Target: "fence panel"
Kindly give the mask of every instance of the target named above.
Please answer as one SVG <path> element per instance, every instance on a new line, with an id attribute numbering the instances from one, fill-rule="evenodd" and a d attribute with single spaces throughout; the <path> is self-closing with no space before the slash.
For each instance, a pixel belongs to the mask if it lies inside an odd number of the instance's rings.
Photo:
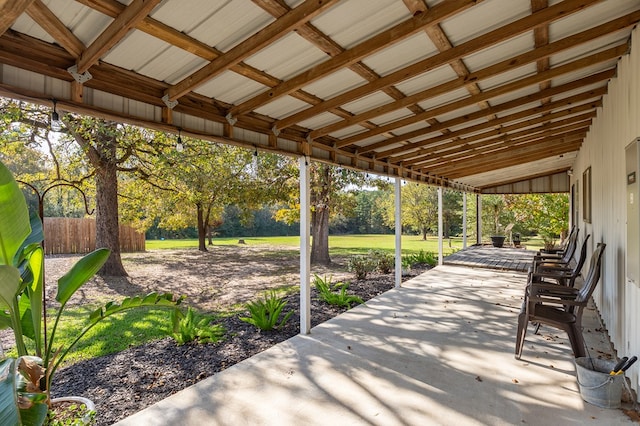
<path id="1" fill-rule="evenodd" d="M 95 236 L 96 228 L 94 219 L 84 218 L 44 218 L 45 247 L 45 254 L 66 254 L 87 253 L 95 250 L 96 246 Z M 126 225 L 120 225 L 119 229 L 120 235 L 120 244 L 121 252 L 136 252 L 145 251 L 145 235 Z"/>

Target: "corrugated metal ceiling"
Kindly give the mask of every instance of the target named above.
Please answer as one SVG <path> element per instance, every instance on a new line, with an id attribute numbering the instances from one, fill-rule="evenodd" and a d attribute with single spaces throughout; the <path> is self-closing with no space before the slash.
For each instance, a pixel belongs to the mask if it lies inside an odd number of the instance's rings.
<path id="1" fill-rule="evenodd" d="M 632 26 L 640 20 L 640 0 L 457 0 L 441 1 L 405 0 L 315 0 L 282 2 L 278 0 L 136 0 L 121 2 L 113 0 L 15 0 L 11 10 L 0 10 L 0 94 L 47 104 L 55 96 L 61 109 L 91 113 L 174 132 L 180 127 L 184 134 L 312 158 L 372 172 L 475 191 L 496 187 L 523 188 L 512 183 L 531 179 L 537 183 L 545 173 L 555 176 L 569 169 L 599 105 L 620 56 L 625 54 Z M 74 65 L 84 66 L 94 77 L 77 83 L 66 69 Z M 136 16 L 135 11 L 157 2 L 146 16 Z"/>

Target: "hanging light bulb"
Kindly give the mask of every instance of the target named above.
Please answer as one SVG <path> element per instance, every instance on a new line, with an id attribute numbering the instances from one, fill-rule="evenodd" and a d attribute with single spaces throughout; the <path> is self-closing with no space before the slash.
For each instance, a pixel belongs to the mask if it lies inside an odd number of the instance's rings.
<path id="1" fill-rule="evenodd" d="M 184 151 L 184 147 L 183 142 L 181 136 L 181 129 L 178 129 L 179 132 L 178 135 L 176 146 L 176 151 L 178 152 L 182 152 Z"/>
<path id="2" fill-rule="evenodd" d="M 53 99 L 53 110 L 51 114 L 51 122 L 50 127 L 52 131 L 56 132 L 60 132 L 62 128 L 62 123 L 60 120 L 59 114 L 56 109 L 56 105 L 57 103 L 55 99 Z"/>

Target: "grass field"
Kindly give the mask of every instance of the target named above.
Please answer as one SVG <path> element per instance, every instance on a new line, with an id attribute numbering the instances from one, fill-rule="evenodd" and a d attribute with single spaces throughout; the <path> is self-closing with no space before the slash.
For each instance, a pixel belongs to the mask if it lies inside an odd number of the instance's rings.
<path id="1" fill-rule="evenodd" d="M 330 254 L 337 255 L 363 254 L 372 249 L 378 249 L 392 252 L 395 248 L 395 235 L 337 235 L 329 237 Z M 244 239 L 247 245 L 275 245 L 295 248 L 299 247 L 299 236 L 288 236 L 284 237 L 254 237 L 215 238 L 214 245 L 237 245 L 240 238 Z M 402 252 L 406 254 L 416 253 L 421 250 L 438 253 L 438 240 L 434 237 L 430 237 L 425 241 L 419 236 L 402 236 Z M 197 248 L 198 243 L 197 239 L 186 239 L 182 240 L 146 240 L 146 248 L 149 250 L 166 249 Z M 462 249 L 462 237 L 455 237 L 443 241 L 443 251 L 445 255 L 458 250 Z M 473 243 L 469 240 L 468 244 Z"/>
<path id="2" fill-rule="evenodd" d="M 131 345 L 138 345 L 150 340 L 158 339 L 168 335 L 171 327 L 168 310 L 158 309 L 142 309 L 119 314 L 100 324 L 90 331 L 74 350 L 67 356 L 67 361 L 72 363 L 77 361 L 120 351 Z M 329 237 L 330 254 L 346 256 L 367 253 L 370 249 L 375 249 L 393 252 L 395 245 L 395 235 L 341 235 Z M 66 346 L 86 323 L 86 319 L 91 309 L 96 307 L 86 306 L 82 307 L 74 307 L 65 311 L 57 339 L 59 344 Z M 425 241 L 419 236 L 402 236 L 402 254 L 415 254 L 421 251 L 438 253 L 438 242 L 435 237 L 430 237 Z M 299 236 L 287 237 L 242 237 L 247 245 L 268 245 L 279 246 L 294 253 L 299 249 Z M 177 240 L 150 240 L 146 242 L 146 250 L 179 249 L 196 249 L 199 242 L 195 239 L 181 239 Z M 443 241 L 444 255 L 462 249 L 462 238 L 455 237 Z M 214 238 L 214 245 L 237 245 L 239 238 Z M 525 242 L 526 247 L 534 249 L 543 242 L 533 239 Z M 15 355 L 15 349 L 8 354 Z M 469 240 L 467 244 L 471 245 L 473 241 Z"/>

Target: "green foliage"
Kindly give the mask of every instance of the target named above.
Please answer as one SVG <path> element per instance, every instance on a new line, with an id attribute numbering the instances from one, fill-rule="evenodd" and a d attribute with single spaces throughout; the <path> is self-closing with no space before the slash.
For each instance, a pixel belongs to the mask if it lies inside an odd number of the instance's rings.
<path id="1" fill-rule="evenodd" d="M 376 268 L 376 263 L 367 255 L 358 255 L 349 257 L 347 264 L 347 268 L 349 272 L 354 272 L 356 279 L 362 279 L 366 278 L 367 274 L 374 271 Z"/>
<path id="2" fill-rule="evenodd" d="M 72 403 L 61 407 L 55 407 L 48 412 L 45 426 L 87 426 L 96 424 L 96 410 L 89 410 L 85 404 L 79 403 Z"/>
<path id="3" fill-rule="evenodd" d="M 402 215 L 402 225 L 405 231 L 420 234 L 424 240 L 429 233 L 435 233 L 438 226 L 438 201 L 437 188 L 429 185 L 408 183 L 401 187 Z M 444 190 L 443 195 L 443 234 L 446 239 L 461 230 L 462 220 L 462 194 L 456 191 Z M 386 214 L 385 218 L 387 226 L 393 227 L 395 223 L 395 196 L 390 192 L 386 198 L 379 201 L 383 205 Z"/>
<path id="4" fill-rule="evenodd" d="M 260 330 L 267 331 L 280 328 L 284 326 L 293 313 L 293 311 L 289 311 L 283 316 L 282 320 L 278 321 L 287 302 L 283 297 L 278 297 L 277 292 L 273 289 L 262 299 L 247 303 L 246 307 L 249 311 L 251 317 L 240 317 L 241 320 L 255 326 Z"/>
<path id="5" fill-rule="evenodd" d="M 376 270 L 381 273 L 386 274 L 390 273 L 393 269 L 395 260 L 393 255 L 387 252 L 379 250 L 369 250 L 369 256 L 371 260 L 375 265 Z"/>
<path id="6" fill-rule="evenodd" d="M 434 267 L 437 263 L 437 254 L 432 252 L 428 252 L 421 250 L 417 253 L 415 253 L 404 255 L 402 259 L 404 265 L 412 266 L 417 265 L 428 265 Z"/>
<path id="7" fill-rule="evenodd" d="M 569 208 L 569 199 L 568 194 L 528 194 L 526 195 L 511 195 L 505 196 L 505 206 L 514 216 L 515 223 L 517 228 L 516 231 L 524 234 L 532 232 L 539 234 L 547 244 L 562 236 L 568 230 Z"/>
<path id="8" fill-rule="evenodd" d="M 36 219 L 29 219 L 25 199 L 8 169 L 0 162 L 0 326 L 12 328 L 16 344 L 16 349 L 21 361 L 18 368 L 18 375 L 28 379 L 31 386 L 28 393 L 18 385 L 14 401 L 6 402 L 15 404 L 20 397 L 41 396 L 46 400 L 56 371 L 69 352 L 87 332 L 102 320 L 114 314 L 130 309 L 145 306 L 156 306 L 173 307 L 183 299 L 174 300 L 173 296 L 152 294 L 142 297 L 126 298 L 120 303 L 110 302 L 90 314 L 88 323 L 70 343 L 64 347 L 57 345 L 56 332 L 67 303 L 71 298 L 102 266 L 109 256 L 109 249 L 98 249 L 82 258 L 59 280 L 55 299 L 59 303 L 52 326 L 48 328 L 46 341 L 42 327 L 42 312 L 46 307 L 42 295 L 44 268 L 44 257 L 40 243 L 43 239 L 41 223 Z M 31 339 L 34 343 L 36 357 L 30 357 L 24 339 Z M 25 416 L 38 415 L 40 408 L 38 404 L 26 411 Z M 0 406 L 0 413 L 12 408 Z"/>
<path id="9" fill-rule="evenodd" d="M 190 306 L 187 311 L 186 315 L 181 311 L 177 309 L 172 311 L 171 317 L 173 326 L 172 338 L 180 345 L 194 341 L 198 343 L 214 343 L 222 340 L 226 331 L 224 327 L 220 324 L 211 324 L 213 317 L 197 314 Z"/>
<path id="10" fill-rule="evenodd" d="M 314 285 L 318 291 L 321 299 L 329 304 L 351 308 L 351 304 L 361 304 L 365 302 L 359 297 L 355 295 L 351 295 L 347 294 L 348 282 L 339 282 L 333 285 L 331 277 L 327 278 L 321 278 L 317 275 L 314 275 Z"/>

